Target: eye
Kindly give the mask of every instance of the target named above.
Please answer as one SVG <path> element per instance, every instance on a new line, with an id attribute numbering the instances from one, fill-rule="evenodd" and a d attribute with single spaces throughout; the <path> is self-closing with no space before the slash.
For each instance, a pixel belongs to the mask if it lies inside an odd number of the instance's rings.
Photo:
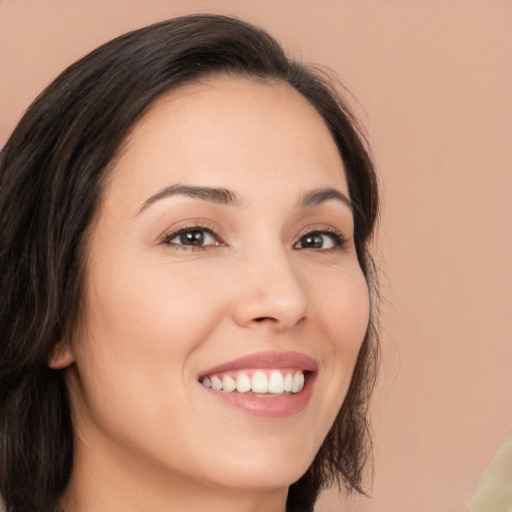
<path id="1" fill-rule="evenodd" d="M 311 232 L 304 235 L 297 241 L 293 247 L 295 249 L 305 249 L 324 250 L 324 251 L 340 249 L 343 245 L 345 241 L 343 237 L 340 233 L 332 231 L 314 231 L 316 232 Z"/>
<path id="2" fill-rule="evenodd" d="M 214 231 L 209 228 L 198 226 L 182 228 L 178 231 L 166 235 L 162 242 L 162 244 L 180 246 L 188 246 L 193 249 L 195 248 L 202 249 L 208 246 L 215 246 L 222 245 Z"/>

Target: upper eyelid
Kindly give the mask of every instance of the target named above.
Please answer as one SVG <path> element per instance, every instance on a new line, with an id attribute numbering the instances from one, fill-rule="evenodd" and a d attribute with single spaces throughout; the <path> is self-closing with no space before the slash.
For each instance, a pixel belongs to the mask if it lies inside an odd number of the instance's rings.
<path id="1" fill-rule="evenodd" d="M 314 225 L 303 228 L 297 237 L 297 241 L 304 236 L 314 233 L 326 234 L 330 234 L 335 235 L 341 237 L 345 241 L 350 238 L 345 235 L 342 230 L 329 225 Z"/>
<path id="2" fill-rule="evenodd" d="M 168 234 L 166 238 L 175 238 L 180 235 L 184 233 L 186 233 L 196 231 L 204 232 L 214 236 L 215 237 L 217 237 L 217 233 L 212 230 L 209 228 L 194 227 L 196 228 L 184 228 L 173 232 Z"/>
<path id="3" fill-rule="evenodd" d="M 186 232 L 193 231 L 203 231 L 211 233 L 209 234 L 217 235 L 216 231 L 209 227 L 203 226 L 188 226 L 186 227 L 180 228 L 176 230 L 172 231 L 167 234 L 167 236 L 172 236 L 174 237 Z"/>

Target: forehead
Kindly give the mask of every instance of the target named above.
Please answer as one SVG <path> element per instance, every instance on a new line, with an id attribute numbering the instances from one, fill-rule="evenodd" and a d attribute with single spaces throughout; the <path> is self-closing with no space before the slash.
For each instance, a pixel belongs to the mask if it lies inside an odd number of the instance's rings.
<path id="1" fill-rule="evenodd" d="M 237 189 L 242 193 L 255 193 L 256 181 L 259 189 L 266 188 L 305 189 L 326 186 L 338 188 L 348 194 L 343 165 L 336 145 L 323 119 L 306 99 L 286 83 L 262 83 L 240 78 L 215 78 L 177 88 L 158 99 L 131 131 L 111 176 L 109 188 L 112 193 L 117 185 L 135 188 L 140 199 L 154 192 L 156 188 L 176 183 L 198 183 L 211 186 L 224 186 Z"/>

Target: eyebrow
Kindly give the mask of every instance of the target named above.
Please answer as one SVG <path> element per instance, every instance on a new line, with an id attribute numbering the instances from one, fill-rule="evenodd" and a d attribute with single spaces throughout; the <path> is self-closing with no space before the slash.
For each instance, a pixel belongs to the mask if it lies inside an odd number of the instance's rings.
<path id="1" fill-rule="evenodd" d="M 137 214 L 141 212 L 157 201 L 177 195 L 183 195 L 203 200 L 217 204 L 236 206 L 241 207 L 246 203 L 233 191 L 223 188 L 176 184 L 165 188 L 152 196 L 143 203 Z M 313 190 L 308 192 L 298 201 L 298 208 L 307 208 L 317 206 L 329 200 L 334 199 L 340 201 L 352 211 L 353 210 L 352 203 L 345 194 L 333 188 L 327 187 Z"/>
<path id="2" fill-rule="evenodd" d="M 152 204 L 159 200 L 177 195 L 183 195 L 208 201 L 216 204 L 240 206 L 244 203 L 239 196 L 234 192 L 230 190 L 222 188 L 197 186 L 192 186 L 180 184 L 176 184 L 165 188 L 152 196 L 142 204 L 138 213 L 149 207 Z"/>
<path id="3" fill-rule="evenodd" d="M 340 201 L 345 205 L 353 212 L 353 207 L 351 202 L 349 198 L 339 190 L 328 187 L 324 188 L 316 189 L 309 192 L 304 195 L 299 202 L 299 207 L 305 208 L 310 207 L 316 206 L 320 204 L 329 200 L 334 199 Z"/>

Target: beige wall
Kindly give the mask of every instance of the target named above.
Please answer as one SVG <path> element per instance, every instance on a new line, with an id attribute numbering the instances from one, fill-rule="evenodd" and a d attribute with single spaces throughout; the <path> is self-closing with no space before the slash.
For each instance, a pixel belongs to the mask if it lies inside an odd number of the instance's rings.
<path id="1" fill-rule="evenodd" d="M 460 512 L 476 478 L 512 424 L 512 264 L 512 57 L 512 2 L 508 0 L 414 1 L 187 0 L 87 0 L 0 0 L 0 146 L 4 143 L 24 109 L 57 72 L 93 47 L 127 30 L 179 14 L 197 11 L 233 13 L 266 27 L 304 60 L 321 62 L 335 69 L 365 109 L 357 107 L 370 131 L 385 196 L 378 260 L 385 273 L 383 281 L 383 371 L 375 401 L 376 476 L 372 500 L 355 500 L 350 510 L 382 512 Z M 327 501 L 321 510 L 339 510 L 334 501 Z"/>

